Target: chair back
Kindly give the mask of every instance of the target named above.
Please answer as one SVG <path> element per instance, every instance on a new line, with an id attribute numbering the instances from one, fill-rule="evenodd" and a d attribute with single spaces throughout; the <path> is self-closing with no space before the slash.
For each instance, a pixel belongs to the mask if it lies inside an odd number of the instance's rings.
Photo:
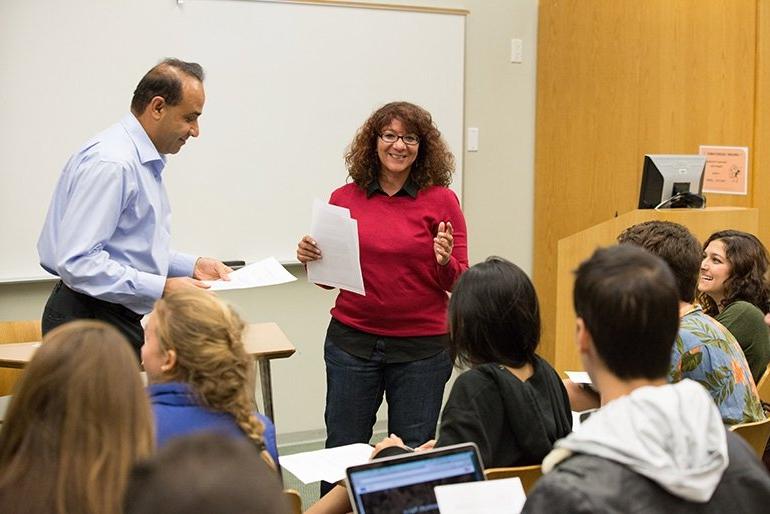
<path id="1" fill-rule="evenodd" d="M 529 490 L 534 486 L 536 482 L 542 475 L 542 470 L 540 465 L 533 465 L 529 466 L 490 468 L 484 471 L 487 479 L 490 480 L 517 477 L 521 480 L 525 494 L 528 494 Z"/>
<path id="2" fill-rule="evenodd" d="M 765 371 L 757 383 L 757 388 L 761 401 L 765 404 L 770 404 L 770 362 Z"/>
<path id="3" fill-rule="evenodd" d="M 291 489 L 284 489 L 283 493 L 286 498 L 290 508 L 290 512 L 293 514 L 302 514 L 302 500 L 300 495 L 298 491 Z"/>
<path id="4" fill-rule="evenodd" d="M 743 438 L 754 450 L 761 461 L 770 435 L 770 418 L 761 421 L 739 424 L 731 426 L 730 430 Z"/>
<path id="5" fill-rule="evenodd" d="M 0 322 L 0 344 L 42 341 L 42 330 L 40 320 L 24 320 L 22 321 L 4 321 Z M 9 395 L 22 373 L 21 369 L 0 368 L 0 396 Z"/>

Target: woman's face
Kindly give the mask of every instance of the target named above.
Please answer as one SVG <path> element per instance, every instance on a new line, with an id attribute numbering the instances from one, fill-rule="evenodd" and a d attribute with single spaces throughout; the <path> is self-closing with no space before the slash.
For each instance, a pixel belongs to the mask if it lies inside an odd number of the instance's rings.
<path id="1" fill-rule="evenodd" d="M 377 151 L 380 162 L 380 171 L 392 174 L 408 174 L 417 156 L 419 148 L 419 143 L 414 145 L 406 145 L 401 137 L 392 143 L 388 143 L 377 137 Z M 380 135 L 390 133 L 400 136 L 404 136 L 411 133 L 407 131 L 401 121 L 397 119 L 393 119 L 389 124 L 380 131 Z"/>
<path id="2" fill-rule="evenodd" d="M 162 350 L 156 334 L 156 321 L 155 317 L 152 313 L 149 317 L 147 325 L 145 328 L 145 336 L 144 343 L 141 349 L 142 364 L 147 374 L 148 380 L 151 383 L 161 382 L 164 374 L 163 367 L 166 362 L 167 353 Z"/>
<path id="3" fill-rule="evenodd" d="M 731 271 L 731 266 L 726 256 L 724 243 L 720 240 L 714 240 L 709 243 L 704 251 L 704 256 L 701 265 L 698 286 L 699 291 L 707 294 L 718 304 L 724 297 L 726 293 L 724 283 L 730 277 Z"/>

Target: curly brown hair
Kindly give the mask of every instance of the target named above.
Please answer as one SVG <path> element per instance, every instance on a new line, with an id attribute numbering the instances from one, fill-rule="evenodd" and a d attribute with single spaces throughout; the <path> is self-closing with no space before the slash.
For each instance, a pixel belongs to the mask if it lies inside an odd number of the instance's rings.
<path id="1" fill-rule="evenodd" d="M 702 252 L 698 241 L 692 233 L 684 226 L 675 222 L 653 220 L 637 224 L 627 228 L 617 236 L 618 244 L 629 244 L 641 247 L 664 260 L 668 265 L 676 280 L 679 297 L 681 301 L 691 303 L 695 300 L 697 284 Z"/>
<path id="2" fill-rule="evenodd" d="M 377 180 L 380 168 L 380 162 L 377 152 L 377 139 L 382 130 L 395 119 L 401 121 L 409 132 L 419 136 L 419 147 L 417 156 L 411 168 L 410 178 L 421 189 L 430 185 L 446 186 L 450 184 L 455 165 L 454 158 L 428 112 L 424 109 L 414 104 L 406 102 L 392 102 L 383 106 L 373 113 L 357 132 L 345 156 L 345 160 L 349 175 L 355 184 L 365 189 Z"/>
<path id="3" fill-rule="evenodd" d="M 704 251 L 711 241 L 721 241 L 725 249 L 726 258 L 731 267 L 730 275 L 724 282 L 725 293 L 720 306 L 706 293 L 698 293 L 698 299 L 706 313 L 712 316 L 718 314 L 721 309 L 734 302 L 742 300 L 754 305 L 764 313 L 768 313 L 770 293 L 767 280 L 768 262 L 768 252 L 760 240 L 752 234 L 735 230 L 724 230 L 713 233 L 706 241 L 703 246 Z"/>
<path id="4" fill-rule="evenodd" d="M 254 387 L 251 379 L 254 362 L 247 353 L 242 340 L 245 324 L 238 314 L 228 305 L 207 292 L 192 289 L 173 293 L 163 297 L 156 302 L 153 314 L 156 319 L 156 331 L 160 347 L 165 352 L 172 349 L 176 352 L 176 364 L 170 372 L 170 380 L 189 384 L 196 394 L 199 402 L 210 409 L 231 414 L 238 425 L 260 450 L 264 460 L 272 465 L 272 460 L 266 451 L 263 438 L 264 426 L 255 415 L 256 405 L 253 395 Z"/>

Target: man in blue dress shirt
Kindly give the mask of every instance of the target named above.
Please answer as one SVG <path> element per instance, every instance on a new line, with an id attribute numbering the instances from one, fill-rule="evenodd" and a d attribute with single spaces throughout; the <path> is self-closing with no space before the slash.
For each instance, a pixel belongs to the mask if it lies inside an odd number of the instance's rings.
<path id="1" fill-rule="evenodd" d="M 224 278 L 232 270 L 214 258 L 199 258 L 170 250 L 170 206 L 162 179 L 167 154 L 176 154 L 191 136 L 196 138 L 199 133 L 198 121 L 205 101 L 203 82 L 204 73 L 200 65 L 167 58 L 154 67 L 142 78 L 134 92 L 130 112 L 114 125 L 92 138 L 73 155 L 64 168 L 55 190 L 38 244 L 41 267 L 60 278 L 45 306 L 42 322 L 43 333 L 70 320 L 86 318 L 101 319 L 118 327 L 128 338 L 138 353 L 144 338 L 140 320 L 163 294 L 185 287 L 207 287 L 201 280 Z"/>

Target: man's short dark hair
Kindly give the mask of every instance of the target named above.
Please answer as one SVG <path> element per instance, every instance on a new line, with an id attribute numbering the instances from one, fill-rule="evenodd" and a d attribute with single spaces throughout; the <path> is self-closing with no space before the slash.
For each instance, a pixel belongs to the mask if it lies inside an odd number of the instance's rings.
<path id="1" fill-rule="evenodd" d="M 621 379 L 656 379 L 665 377 L 669 369 L 672 348 L 679 326 L 679 305 L 676 285 L 673 275 L 663 260 L 636 246 L 624 244 L 598 250 L 577 269 L 573 296 L 576 315 L 582 319 L 591 335 L 597 352 L 610 372 Z"/>
<path id="2" fill-rule="evenodd" d="M 159 451 L 155 457 L 136 465 L 130 477 L 124 500 L 124 514 L 206 514 L 215 512 L 219 514 L 287 514 L 289 510 L 277 473 L 264 462 L 254 446 L 243 440 L 220 434 L 207 433 L 178 438 Z"/>
<path id="3" fill-rule="evenodd" d="M 178 105 L 182 100 L 183 93 L 180 73 L 194 78 L 202 83 L 204 79 L 204 71 L 199 64 L 182 61 L 174 58 L 167 58 L 147 72 L 141 80 L 134 91 L 131 106 L 132 112 L 136 115 L 142 114 L 152 99 L 157 96 L 163 97 L 168 105 Z"/>
<path id="4" fill-rule="evenodd" d="M 629 227 L 620 234 L 617 239 L 618 243 L 632 244 L 641 247 L 665 261 L 675 277 L 680 300 L 691 304 L 695 298 L 698 278 L 702 256 L 702 250 L 698 241 L 690 231 L 682 225 L 667 221 L 649 221 Z"/>
<path id="5" fill-rule="evenodd" d="M 484 262 L 475 265 L 465 272 L 454 286 L 449 305 L 450 341 L 449 347 L 452 358 L 462 364 L 476 365 L 493 362 L 514 367 L 533 362 L 535 351 L 539 341 L 541 327 L 538 301 L 534 287 L 525 273 L 516 265 L 499 257 L 490 257 Z"/>

